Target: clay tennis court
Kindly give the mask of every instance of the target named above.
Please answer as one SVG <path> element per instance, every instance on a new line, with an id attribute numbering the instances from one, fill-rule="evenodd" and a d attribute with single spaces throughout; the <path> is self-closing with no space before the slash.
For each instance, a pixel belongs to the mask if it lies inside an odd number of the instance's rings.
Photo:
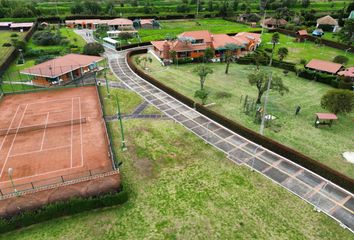
<path id="1" fill-rule="evenodd" d="M 3 194 L 13 191 L 9 173 L 9 168 L 13 169 L 12 177 L 17 191 L 28 189 L 29 184 L 35 187 L 58 182 L 58 178 L 69 176 L 73 179 L 81 174 L 90 170 L 94 172 L 112 170 L 112 162 L 109 155 L 108 144 L 105 127 L 102 116 L 97 92 L 95 86 L 83 87 L 5 96 L 0 103 L 0 189 Z"/>

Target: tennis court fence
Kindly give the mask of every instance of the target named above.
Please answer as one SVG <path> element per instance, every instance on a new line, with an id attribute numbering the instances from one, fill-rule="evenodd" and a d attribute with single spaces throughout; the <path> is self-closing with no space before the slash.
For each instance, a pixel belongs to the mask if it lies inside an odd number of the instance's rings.
<path id="1" fill-rule="evenodd" d="M 68 183 L 76 183 L 81 181 L 79 180 L 84 180 L 103 174 L 114 171 L 109 166 L 105 168 L 100 168 L 71 173 L 71 174 L 62 175 L 54 177 L 48 178 L 43 179 L 35 181 L 31 181 L 23 184 L 14 184 L 0 189 L 0 200 L 7 197 L 8 195 L 17 194 L 19 195 L 28 191 L 38 190 L 43 189 L 47 189 L 58 184 Z M 11 183 L 10 177 L 7 182 Z"/>

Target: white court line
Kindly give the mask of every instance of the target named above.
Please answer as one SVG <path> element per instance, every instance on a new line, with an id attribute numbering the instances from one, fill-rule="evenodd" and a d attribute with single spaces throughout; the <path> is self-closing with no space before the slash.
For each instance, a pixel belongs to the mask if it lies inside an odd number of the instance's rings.
<path id="1" fill-rule="evenodd" d="M 29 151 L 29 152 L 22 153 L 10 155 L 9 157 L 13 157 L 26 155 L 36 153 L 48 151 L 55 150 L 59 149 L 66 148 L 70 147 L 70 145 L 65 145 L 63 146 L 50 148 L 42 150 Z"/>
<path id="2" fill-rule="evenodd" d="M 80 146 L 81 150 L 81 165 L 83 165 L 83 161 L 84 163 L 83 158 L 83 135 L 82 126 L 82 122 L 80 122 L 80 138 L 81 142 Z M 81 109 L 81 97 L 79 97 L 79 108 L 80 120 L 82 116 Z"/>
<path id="3" fill-rule="evenodd" d="M 45 126 L 42 138 L 41 146 L 40 151 L 42 151 L 44 143 L 44 142 L 46 131 L 47 126 L 48 122 L 49 116 L 50 113 L 48 111 L 46 120 L 45 125 Z"/>
<path id="4" fill-rule="evenodd" d="M 20 105 L 18 105 L 17 109 L 13 117 L 9 127 L 7 131 L 7 136 L 6 134 L 0 146 L 0 150 L 1 152 L 4 143 L 6 139 L 6 137 L 7 137 L 12 125 L 15 118 L 18 112 Z"/>
<path id="5" fill-rule="evenodd" d="M 17 128 L 17 130 L 14 137 L 8 152 L 1 170 L 0 174 L 0 178 L 1 178 L 6 164 L 9 157 L 10 153 L 11 152 L 18 132 L 24 117 L 28 106 L 28 104 L 27 104 L 24 111 L 22 116 L 20 120 L 20 122 Z"/>
<path id="6" fill-rule="evenodd" d="M 44 101 L 33 102 L 28 104 L 29 105 L 37 104 L 42 103 L 55 102 L 59 101 L 70 100 L 75 99 L 80 97 L 71 97 L 73 98 L 68 98 L 56 99 Z"/>
<path id="7" fill-rule="evenodd" d="M 72 102 L 71 117 L 71 145 L 70 143 L 71 147 L 71 161 L 70 165 L 72 168 L 73 164 L 73 158 L 72 160 L 73 156 L 73 123 L 74 107 L 74 101 L 72 97 Z"/>
<path id="8" fill-rule="evenodd" d="M 45 175 L 66 170 L 74 169 L 83 167 L 82 165 L 80 166 L 78 166 L 70 168 L 64 168 L 56 170 L 43 173 L 39 174 L 37 174 L 33 175 L 20 178 L 13 179 L 14 182 L 20 180 L 31 178 L 33 178 Z M 0 184 L 6 183 L 10 183 L 12 181 L 8 180 L 6 181 L 4 181 L 0 182 Z M 42 181 L 49 180 L 53 178 L 55 178 L 55 175 L 54 177 L 51 177 L 47 179 L 38 180 L 38 181 Z M 60 177 L 61 176 L 56 176 L 56 177 Z M 75 174 L 75 173 L 76 172 L 72 173 Z"/>

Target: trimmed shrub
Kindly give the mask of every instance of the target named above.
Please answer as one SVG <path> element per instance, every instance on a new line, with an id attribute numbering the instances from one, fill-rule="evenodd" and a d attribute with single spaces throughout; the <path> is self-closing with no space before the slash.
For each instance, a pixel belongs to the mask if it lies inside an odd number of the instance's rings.
<path id="1" fill-rule="evenodd" d="M 17 33 L 14 33 L 10 35 L 11 38 L 15 38 L 19 36 L 18 35 Z"/>
<path id="2" fill-rule="evenodd" d="M 64 216 L 66 216 L 86 211 L 103 207 L 107 207 L 122 204 L 128 201 L 128 195 L 127 191 L 122 190 L 122 191 L 113 193 L 109 193 L 105 195 L 94 197 L 86 198 L 73 198 L 67 201 L 58 202 L 44 206 L 41 208 L 34 211 L 27 211 L 15 216 L 8 218 L 0 218 L 0 233 L 3 233 L 34 224 L 45 221 Z"/>
<path id="3" fill-rule="evenodd" d="M 99 56 L 100 54 L 104 52 L 104 49 L 102 45 L 98 43 L 94 42 L 92 43 L 88 43 L 84 46 L 83 53 L 87 55 Z"/>
<path id="4" fill-rule="evenodd" d="M 35 60 L 35 64 L 39 64 L 41 63 L 55 58 L 55 56 L 51 55 L 43 55 L 41 56 L 40 56 Z"/>
<path id="5" fill-rule="evenodd" d="M 1 46 L 6 47 L 11 47 L 13 45 L 10 43 L 5 43 Z"/>
<path id="6" fill-rule="evenodd" d="M 336 56 L 335 56 L 333 60 L 334 63 L 344 64 L 343 65 L 347 64 L 349 60 L 346 56 L 340 55 Z"/>

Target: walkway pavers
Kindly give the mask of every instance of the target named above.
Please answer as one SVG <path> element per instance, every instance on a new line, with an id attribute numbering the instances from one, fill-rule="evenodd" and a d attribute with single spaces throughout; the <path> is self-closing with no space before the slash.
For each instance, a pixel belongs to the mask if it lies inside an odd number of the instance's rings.
<path id="1" fill-rule="evenodd" d="M 323 212 L 337 221 L 354 233 L 354 195 L 312 172 L 295 163 L 260 146 L 220 125 L 212 120 L 180 102 L 138 76 L 130 69 L 126 61 L 126 51 L 116 52 L 107 48 L 110 68 L 128 88 L 136 92 L 148 102 L 156 107 L 170 118 L 182 125 L 205 141 L 226 154 L 229 159 L 237 164 L 247 166 L 288 190 L 314 206 L 318 210 Z"/>

